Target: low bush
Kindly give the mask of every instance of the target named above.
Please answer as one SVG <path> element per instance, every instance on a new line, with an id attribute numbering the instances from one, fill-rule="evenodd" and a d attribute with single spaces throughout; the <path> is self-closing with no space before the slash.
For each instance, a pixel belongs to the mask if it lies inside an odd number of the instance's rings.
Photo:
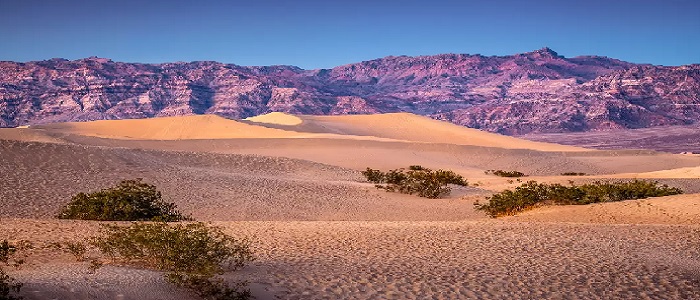
<path id="1" fill-rule="evenodd" d="M 563 176 L 585 176 L 586 174 L 587 173 L 579 172 L 565 172 L 560 174 Z"/>
<path id="2" fill-rule="evenodd" d="M 163 221 L 168 222 L 185 220 L 189 219 L 178 212 L 174 203 L 167 203 L 162 200 L 162 196 L 155 186 L 142 182 L 141 178 L 121 181 L 117 186 L 88 194 L 82 192 L 72 197 L 71 202 L 65 206 L 59 214 L 57 218 L 66 219 L 96 220 L 107 221 Z"/>
<path id="3" fill-rule="evenodd" d="M 569 186 L 558 184 L 546 184 L 529 181 L 512 190 L 505 190 L 487 198 L 488 204 L 475 203 L 475 208 L 484 212 L 492 217 L 511 215 L 544 204 L 569 205 L 579 205 L 595 203 L 638 199 L 679 194 L 684 193 L 680 189 L 653 181 L 635 180 L 631 181 L 604 182 L 598 181 L 589 184 L 575 185 L 571 182 Z"/>
<path id="4" fill-rule="evenodd" d="M 10 266 L 18 267 L 24 263 L 23 259 L 14 258 L 18 251 L 31 247 L 31 245 L 27 243 L 20 243 L 19 245 L 11 244 L 6 240 L 3 240 L 0 244 L 0 300 L 18 300 L 23 299 L 22 297 L 17 295 L 21 290 L 22 284 L 7 274 L 3 267 Z"/>
<path id="5" fill-rule="evenodd" d="M 410 166 L 408 170 L 402 168 L 391 170 L 385 173 L 381 171 L 368 168 L 362 173 L 368 181 L 375 183 L 377 188 L 383 189 L 387 191 L 416 195 L 427 198 L 438 198 L 448 194 L 451 190 L 448 184 L 467 186 L 468 182 L 461 176 L 449 170 L 433 170 L 416 165 Z"/>
<path id="6" fill-rule="evenodd" d="M 103 225 L 102 236 L 93 240 L 91 244 L 116 261 L 132 265 L 149 268 L 166 272 L 166 278 L 172 283 L 189 289 L 201 297 L 208 299 L 248 299 L 251 295 L 242 282 L 231 287 L 215 277 L 227 271 L 235 271 L 254 259 L 248 239 L 237 239 L 223 233 L 220 228 L 207 226 L 203 223 L 169 225 L 165 223 L 134 223 L 129 226 Z"/>
<path id="7" fill-rule="evenodd" d="M 486 170 L 484 173 L 488 175 L 491 174 L 502 177 L 522 177 L 527 176 L 523 173 L 518 171 L 513 171 L 495 170 Z"/>

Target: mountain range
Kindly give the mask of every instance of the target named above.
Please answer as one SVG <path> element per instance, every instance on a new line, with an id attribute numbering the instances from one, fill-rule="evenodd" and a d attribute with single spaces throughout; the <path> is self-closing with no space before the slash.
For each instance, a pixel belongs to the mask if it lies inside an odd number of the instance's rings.
<path id="1" fill-rule="evenodd" d="M 207 61 L 154 64 L 114 62 L 108 59 L 94 57 L 70 61 L 63 59 L 28 62 L 0 62 L 0 128 L 53 122 L 137 118 L 201 114 L 214 114 L 229 118 L 239 119 L 275 111 L 297 114 L 326 115 L 410 112 L 478 129 L 510 135 L 534 133 L 579 132 L 696 124 L 700 118 L 700 65 L 668 66 L 637 64 L 600 56 L 563 57 L 548 47 L 531 52 L 506 56 L 491 56 L 456 54 L 411 57 L 393 56 L 328 69 L 306 70 L 292 66 L 275 66 L 253 67 Z"/>

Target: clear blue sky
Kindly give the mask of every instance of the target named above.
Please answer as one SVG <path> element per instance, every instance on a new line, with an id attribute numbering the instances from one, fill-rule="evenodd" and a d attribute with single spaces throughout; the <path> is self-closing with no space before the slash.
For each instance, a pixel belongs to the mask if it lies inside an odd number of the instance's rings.
<path id="1" fill-rule="evenodd" d="M 179 61 L 211 60 L 242 65 L 267 65 L 280 64 L 295 65 L 306 69 L 325 68 L 392 55 L 425 55 L 445 53 L 464 53 L 490 55 L 505 55 L 530 51 L 547 46 L 567 57 L 590 54 L 607 56 L 633 62 L 672 65 L 700 63 L 700 0 L 538 0 L 447 1 L 439 0 L 414 1 L 372 0 L 275 1 L 271 0 L 218 1 L 142 0 L 89 1 L 67 0 L 48 1 L 26 0 L 0 0 L 0 60 L 22 61 L 41 60 L 57 57 L 73 59 L 95 56 L 110 58 L 117 61 L 153 63 Z"/>

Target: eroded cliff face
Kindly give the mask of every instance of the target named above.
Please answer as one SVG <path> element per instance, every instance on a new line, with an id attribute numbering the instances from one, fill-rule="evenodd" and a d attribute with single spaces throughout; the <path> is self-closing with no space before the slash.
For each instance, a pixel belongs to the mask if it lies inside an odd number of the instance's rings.
<path id="1" fill-rule="evenodd" d="M 451 54 L 415 57 L 389 57 L 322 70 L 305 70 L 290 66 L 248 67 L 212 62 L 150 64 L 122 63 L 100 58 L 90 58 L 73 61 L 58 59 L 30 63 L 0 62 L 0 126 L 5 127 L 61 121 L 134 118 L 196 114 L 216 114 L 231 118 L 242 118 L 274 111 L 302 114 L 362 114 L 405 111 L 425 115 L 462 125 L 505 134 L 602 130 L 616 128 L 637 128 L 695 123 L 700 117 L 700 65 L 669 67 L 633 64 L 609 58 L 593 56 L 566 58 L 547 48 L 533 52 L 501 57 Z"/>

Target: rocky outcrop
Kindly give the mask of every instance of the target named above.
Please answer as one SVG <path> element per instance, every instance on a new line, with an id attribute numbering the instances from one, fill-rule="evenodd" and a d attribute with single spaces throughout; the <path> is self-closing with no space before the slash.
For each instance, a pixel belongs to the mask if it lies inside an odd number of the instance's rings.
<path id="1" fill-rule="evenodd" d="M 61 121 L 134 118 L 196 114 L 216 114 L 230 118 L 243 118 L 274 111 L 302 114 L 362 114 L 405 111 L 425 115 L 467 126 L 507 134 L 584 131 L 691 124 L 700 118 L 700 65 L 669 67 L 633 64 L 605 57 L 590 56 L 566 58 L 547 48 L 532 52 L 500 57 L 454 54 L 413 57 L 389 57 L 321 70 L 305 70 L 291 66 L 248 67 L 212 62 L 149 64 L 125 63 L 95 57 L 72 61 L 60 59 L 26 63 L 0 62 L 0 126 L 5 127 Z"/>

